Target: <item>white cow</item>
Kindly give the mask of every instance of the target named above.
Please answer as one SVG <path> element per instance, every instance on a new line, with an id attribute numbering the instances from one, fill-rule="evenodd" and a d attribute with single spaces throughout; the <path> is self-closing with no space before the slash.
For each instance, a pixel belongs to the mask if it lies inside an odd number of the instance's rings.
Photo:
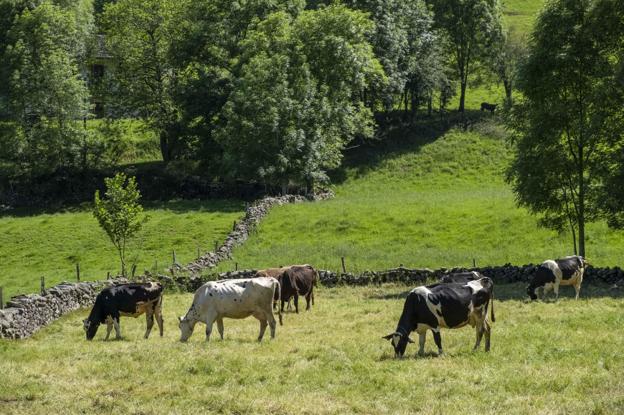
<path id="1" fill-rule="evenodd" d="M 281 290 L 279 282 L 273 278 L 262 277 L 258 278 L 223 280 L 214 282 L 208 282 L 198 289 L 195 293 L 192 305 L 184 317 L 179 317 L 179 327 L 181 331 L 180 341 L 185 342 L 192 335 L 196 322 L 204 322 L 206 326 L 206 341 L 209 340 L 213 324 L 216 320 L 221 339 L 223 339 L 223 318 L 241 319 L 252 315 L 260 321 L 260 329 L 258 341 L 262 340 L 268 323 L 270 327 L 271 338 L 275 337 L 276 320 L 273 315 L 272 304 L 275 293 L 279 296 Z M 279 321 L 282 326 L 282 318 L 281 311 L 279 311 Z"/>

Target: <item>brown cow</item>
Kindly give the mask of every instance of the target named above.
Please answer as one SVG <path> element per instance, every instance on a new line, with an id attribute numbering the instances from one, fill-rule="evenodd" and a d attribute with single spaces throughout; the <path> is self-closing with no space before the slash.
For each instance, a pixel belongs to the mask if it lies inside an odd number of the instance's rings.
<path id="1" fill-rule="evenodd" d="M 312 265 L 294 265 L 287 267 L 281 275 L 281 310 L 284 311 L 284 303 L 294 296 L 294 304 L 296 313 L 298 313 L 298 298 L 300 295 L 305 297 L 306 301 L 306 310 L 309 310 L 314 303 L 314 295 L 313 290 L 317 283 L 318 279 L 318 272 L 311 266 Z"/>

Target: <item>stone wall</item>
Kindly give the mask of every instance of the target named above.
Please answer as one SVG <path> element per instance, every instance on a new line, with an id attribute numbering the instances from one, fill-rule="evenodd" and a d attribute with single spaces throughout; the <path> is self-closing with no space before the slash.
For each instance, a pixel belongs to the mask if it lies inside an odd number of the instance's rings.
<path id="1" fill-rule="evenodd" d="M 105 286 L 127 281 L 120 279 L 106 281 L 94 282 L 68 283 L 64 282 L 45 291 L 43 295 L 36 294 L 13 297 L 7 304 L 7 308 L 0 310 L 0 338 L 18 339 L 28 337 L 44 326 L 49 324 L 63 315 L 81 308 L 91 306 L 100 290 Z"/>
<path id="2" fill-rule="evenodd" d="M 255 229 L 258 224 L 269 212 L 272 207 L 292 203 L 298 203 L 310 200 L 310 201 L 327 200 L 335 195 L 331 192 L 324 192 L 307 197 L 296 195 L 288 195 L 277 197 L 265 197 L 256 201 L 246 208 L 245 215 L 241 221 L 237 222 L 232 232 L 230 232 L 221 246 L 217 248 L 216 252 L 211 251 L 206 253 L 196 260 L 177 270 L 187 271 L 192 274 L 196 274 L 207 268 L 213 268 L 220 262 L 231 258 L 233 248 L 241 244 L 248 239 L 251 232 Z"/>

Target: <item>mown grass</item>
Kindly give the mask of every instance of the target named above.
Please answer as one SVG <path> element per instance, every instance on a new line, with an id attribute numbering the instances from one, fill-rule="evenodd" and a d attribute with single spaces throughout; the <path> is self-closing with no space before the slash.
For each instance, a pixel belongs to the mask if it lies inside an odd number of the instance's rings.
<path id="1" fill-rule="evenodd" d="M 185 313 L 191 301 L 191 294 L 166 295 L 164 304 L 165 337 L 143 340 L 144 319 L 122 318 L 123 341 L 104 341 L 101 330 L 92 343 L 85 340 L 80 321 L 89 311 L 75 312 L 37 333 L 33 338 L 21 341 L 0 341 L 0 372 L 4 376 L 0 390 L 0 410 L 3 414 L 70 413 L 122 413 L 126 414 L 203 413 L 343 414 L 402 413 L 446 414 L 465 413 L 499 414 L 572 413 L 614 414 L 624 412 L 624 359 L 621 353 L 624 341 L 618 329 L 624 322 L 624 301 L 611 295 L 622 294 L 603 287 L 584 287 L 581 301 L 572 300 L 572 290 L 561 290 L 565 297 L 558 302 L 527 302 L 521 298 L 524 291 L 520 284 L 496 287 L 496 322 L 493 329 L 491 353 L 471 352 L 475 332 L 469 328 L 443 331 L 442 338 L 446 356 L 437 358 L 431 334 L 427 337 L 426 358 L 414 358 L 417 346 L 409 346 L 406 360 L 394 360 L 391 345 L 380 337 L 394 330 L 403 305 L 402 297 L 411 286 L 318 289 L 314 310 L 296 315 L 287 313 L 274 341 L 256 342 L 258 326 L 256 319 L 225 320 L 225 341 L 214 338 L 206 345 L 201 323 L 188 344 L 180 344 L 175 316 Z"/>
<path id="2" fill-rule="evenodd" d="M 322 268 L 337 270 L 341 268 L 341 257 L 345 257 L 348 271 L 378 270 L 402 264 L 409 267 L 430 267 L 471 266 L 474 257 L 478 265 L 522 264 L 570 254 L 572 250 L 571 236 L 538 227 L 537 218 L 515 204 L 514 195 L 504 180 L 504 171 L 512 154 L 503 139 L 492 135 L 482 126 L 483 133 L 452 130 L 436 140 L 421 144 L 417 138 L 404 137 L 398 148 L 370 159 L 364 164 L 350 168 L 346 173 L 346 180 L 336 187 L 336 198 L 328 201 L 284 206 L 274 209 L 258 227 L 258 231 L 241 247 L 235 249 L 233 261 L 222 264 L 221 269 L 233 269 L 235 261 L 244 269 L 307 262 Z M 587 256 L 597 265 L 620 265 L 624 242 L 624 233 L 609 230 L 603 222 L 588 226 Z"/>
<path id="3" fill-rule="evenodd" d="M 75 280 L 75 264 L 80 263 L 82 280 L 104 279 L 109 271 L 113 276 L 119 272 L 119 262 L 117 254 L 105 233 L 99 227 L 89 207 L 85 207 L 54 213 L 21 210 L 5 212 L 0 217 L 0 286 L 4 286 L 5 301 L 11 296 L 20 293 L 29 293 L 38 291 L 40 276 L 45 276 L 48 286 L 64 280 Z M 227 233 L 231 230 L 233 221 L 238 220 L 244 209 L 243 203 L 238 201 L 214 200 L 210 201 L 175 201 L 160 203 L 151 203 L 146 206 L 146 213 L 150 218 L 139 235 L 132 243 L 129 250 L 131 262 L 137 262 L 137 272 L 142 274 L 145 269 L 153 270 L 157 263 L 159 272 L 172 263 L 172 251 L 176 250 L 176 260 L 183 265 L 197 257 L 197 247 L 203 252 L 213 249 L 215 240 L 222 241 Z"/>

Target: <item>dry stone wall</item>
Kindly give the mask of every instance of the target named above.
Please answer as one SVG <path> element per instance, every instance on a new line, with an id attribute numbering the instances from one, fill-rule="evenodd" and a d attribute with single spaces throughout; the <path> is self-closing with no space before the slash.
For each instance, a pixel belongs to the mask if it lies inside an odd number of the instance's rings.
<path id="1" fill-rule="evenodd" d="M 264 217 L 268 214 L 272 207 L 292 203 L 298 203 L 306 201 L 314 201 L 330 199 L 335 195 L 330 191 L 328 192 L 314 194 L 306 197 L 298 195 L 287 195 L 279 197 L 265 197 L 256 201 L 246 208 L 245 215 L 241 221 L 237 223 L 232 232 L 229 233 L 224 242 L 216 251 L 207 252 L 196 260 L 188 264 L 179 270 L 187 271 L 192 274 L 196 274 L 207 268 L 213 268 L 220 262 L 231 258 L 233 248 L 241 244 L 248 239 L 250 234 Z"/>
<path id="2" fill-rule="evenodd" d="M 6 308 L 0 311 L 0 338 L 18 339 L 28 337 L 44 326 L 49 324 L 65 314 L 81 308 L 91 306 L 100 290 L 105 286 L 128 281 L 123 279 L 116 279 L 107 281 L 74 283 L 62 283 L 47 290 L 42 295 L 36 294 L 13 297 L 7 304 Z"/>

